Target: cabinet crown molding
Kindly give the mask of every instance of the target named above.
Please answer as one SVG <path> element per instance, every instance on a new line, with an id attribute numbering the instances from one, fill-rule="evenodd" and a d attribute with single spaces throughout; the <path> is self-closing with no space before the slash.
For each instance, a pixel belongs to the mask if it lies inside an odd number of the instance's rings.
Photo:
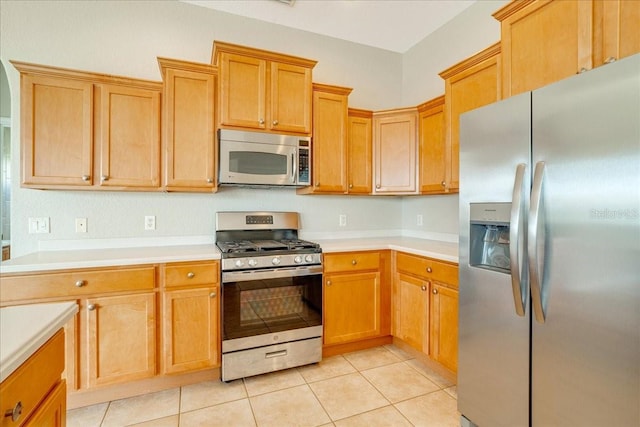
<path id="1" fill-rule="evenodd" d="M 535 2 L 541 0 L 521 0 L 519 1 L 513 1 L 495 12 L 492 15 L 496 20 L 501 21 L 523 9 Z M 551 0 L 544 0 L 545 2 L 549 2 Z"/>
<path id="2" fill-rule="evenodd" d="M 439 75 L 441 78 L 446 79 L 474 66 L 493 56 L 500 54 L 501 50 L 501 43 L 497 42 L 489 47 L 441 72 Z"/>
<path id="3" fill-rule="evenodd" d="M 417 108 L 418 112 L 424 112 L 434 108 L 438 107 L 442 108 L 445 102 L 445 97 L 446 96 L 442 95 L 437 97 L 418 105 Z"/>
<path id="4" fill-rule="evenodd" d="M 180 60 L 161 57 L 157 57 L 158 64 L 160 68 L 162 74 L 164 79 L 164 72 L 167 68 L 174 69 L 178 69 L 186 71 L 190 71 L 195 72 L 212 74 L 217 75 L 217 67 L 210 64 L 205 64 L 187 61 Z"/>
<path id="5" fill-rule="evenodd" d="M 354 108 L 348 108 L 348 116 L 351 117 L 372 118 L 373 116 L 373 111 L 371 110 L 360 109 Z"/>
<path id="6" fill-rule="evenodd" d="M 352 92 L 352 88 L 333 85 L 323 84 L 314 82 L 312 85 L 313 91 L 318 91 L 328 93 L 332 93 L 338 95 L 348 95 Z"/>
<path id="7" fill-rule="evenodd" d="M 288 64 L 302 66 L 308 68 L 313 68 L 317 63 L 317 61 L 286 54 L 239 45 L 224 42 L 215 40 L 213 43 L 211 63 L 218 66 L 220 54 L 224 52 L 225 53 L 237 54 L 247 56 Z"/>
<path id="8" fill-rule="evenodd" d="M 378 118 L 382 117 L 400 114 L 407 113 L 417 113 L 417 107 L 407 107 L 403 108 L 391 109 L 386 110 L 374 111 L 372 116 Z"/>

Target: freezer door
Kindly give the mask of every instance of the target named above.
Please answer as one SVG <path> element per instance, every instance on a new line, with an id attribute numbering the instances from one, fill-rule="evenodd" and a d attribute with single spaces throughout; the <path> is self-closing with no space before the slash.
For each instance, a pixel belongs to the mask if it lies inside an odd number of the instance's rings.
<path id="1" fill-rule="evenodd" d="M 529 243 L 532 267 L 540 278 L 540 294 L 535 295 L 537 286 L 532 282 L 533 301 L 540 300 L 540 306 L 532 308 L 535 315 L 532 328 L 532 426 L 640 426 L 640 55 L 636 55 L 533 92 L 533 161 L 539 171 L 532 188 Z"/>
<path id="2" fill-rule="evenodd" d="M 522 180 L 518 185 L 520 204 L 515 204 L 522 220 L 525 216 L 530 185 L 530 92 L 461 115 L 460 142 L 460 170 L 459 311 L 458 410 L 470 421 L 481 426 L 529 426 L 529 340 L 530 324 L 526 283 L 526 265 L 520 264 L 519 269 L 525 271 L 523 308 L 519 311 L 515 302 L 514 289 L 520 290 L 520 285 L 512 281 L 507 264 L 499 266 L 504 268 L 487 268 L 487 262 L 471 261 L 478 266 L 470 266 L 470 246 L 481 249 L 491 243 L 510 238 L 510 246 L 519 240 L 521 252 L 516 258 L 521 258 L 526 224 L 523 220 L 517 225 L 511 224 L 506 235 L 499 207 L 508 207 L 509 218 L 513 212 L 514 183 L 519 169 Z M 470 231 L 477 235 L 479 228 L 481 236 L 486 233 L 485 242 L 470 242 Z M 474 219 L 470 219 L 470 206 L 474 207 Z M 491 237 L 492 227 L 499 233 Z"/>

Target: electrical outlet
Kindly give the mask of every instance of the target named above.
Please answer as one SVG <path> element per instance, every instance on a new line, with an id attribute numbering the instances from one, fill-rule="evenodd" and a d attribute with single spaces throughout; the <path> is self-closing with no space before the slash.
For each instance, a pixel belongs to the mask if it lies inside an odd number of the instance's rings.
<path id="1" fill-rule="evenodd" d="M 48 217 L 41 217 L 39 218 L 28 218 L 28 229 L 30 234 L 39 233 L 50 233 L 50 225 Z"/>
<path id="2" fill-rule="evenodd" d="M 156 228 L 156 217 L 154 216 L 145 216 L 145 220 L 144 224 L 145 230 L 155 230 Z"/>
<path id="3" fill-rule="evenodd" d="M 417 216 L 417 226 L 423 226 L 423 215 L 419 214 Z"/>
<path id="4" fill-rule="evenodd" d="M 87 218 L 76 218 L 75 221 L 75 229 L 76 233 L 86 233 L 87 231 Z"/>
<path id="5" fill-rule="evenodd" d="M 344 227 L 347 225 L 347 215 L 343 214 L 340 214 L 339 217 L 339 226 Z"/>

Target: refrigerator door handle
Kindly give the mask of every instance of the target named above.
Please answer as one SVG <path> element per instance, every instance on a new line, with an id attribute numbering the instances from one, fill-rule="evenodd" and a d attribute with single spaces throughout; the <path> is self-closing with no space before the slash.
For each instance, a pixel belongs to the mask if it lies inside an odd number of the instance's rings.
<path id="1" fill-rule="evenodd" d="M 526 288 L 527 282 L 520 264 L 522 231 L 521 227 L 523 223 L 522 210 L 524 206 L 523 190 L 524 178 L 527 168 L 526 164 L 520 162 L 516 169 L 512 198 L 510 221 L 510 246 L 509 244 L 511 278 L 513 295 L 516 314 L 520 316 L 525 316 L 525 296 L 528 290 Z"/>
<path id="2" fill-rule="evenodd" d="M 533 313 L 538 323 L 545 323 L 545 314 L 543 306 L 543 293 L 542 291 L 544 271 L 544 265 L 540 266 L 539 261 L 538 244 L 538 240 L 541 236 L 538 235 L 541 208 L 543 184 L 545 168 L 545 162 L 540 162 L 536 163 L 533 180 L 531 195 L 528 229 L 528 246 L 529 270 Z M 544 262 L 544 253 L 542 258 Z"/>

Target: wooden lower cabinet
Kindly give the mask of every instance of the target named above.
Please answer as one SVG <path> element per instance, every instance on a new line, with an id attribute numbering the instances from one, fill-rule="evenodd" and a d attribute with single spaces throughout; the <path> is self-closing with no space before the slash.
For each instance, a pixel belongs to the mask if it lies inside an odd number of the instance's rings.
<path id="1" fill-rule="evenodd" d="M 388 274 L 389 259 L 390 255 L 388 251 L 364 251 L 324 254 L 324 346 L 352 343 L 364 340 L 390 336 L 390 290 Z"/>
<path id="2" fill-rule="evenodd" d="M 34 414 L 25 425 L 27 426 L 42 427 L 62 427 L 66 426 L 66 385 L 65 381 L 60 381 L 46 399 L 39 407 Z"/>
<path id="3" fill-rule="evenodd" d="M 452 371 L 457 372 L 458 308 L 458 290 L 440 284 L 436 282 L 432 284 L 430 296 L 430 354 L 433 359 Z"/>
<path id="4" fill-rule="evenodd" d="M 396 256 L 393 290 L 393 335 L 406 344 L 428 356 L 452 372 L 457 372 L 458 310 L 458 269 L 456 265 L 420 256 L 398 252 Z"/>
<path id="5" fill-rule="evenodd" d="M 90 298 L 81 302 L 81 317 L 84 329 L 81 325 L 80 347 L 86 362 L 86 371 L 81 373 L 81 383 L 91 387 L 118 383 L 152 377 L 156 372 L 156 334 L 155 293 L 150 293 Z"/>
<path id="6" fill-rule="evenodd" d="M 163 373 L 175 373 L 217 366 L 219 357 L 218 343 L 219 339 L 218 326 L 219 300 L 218 296 L 219 292 L 217 287 L 166 291 L 163 295 L 162 329 L 163 333 Z"/>

